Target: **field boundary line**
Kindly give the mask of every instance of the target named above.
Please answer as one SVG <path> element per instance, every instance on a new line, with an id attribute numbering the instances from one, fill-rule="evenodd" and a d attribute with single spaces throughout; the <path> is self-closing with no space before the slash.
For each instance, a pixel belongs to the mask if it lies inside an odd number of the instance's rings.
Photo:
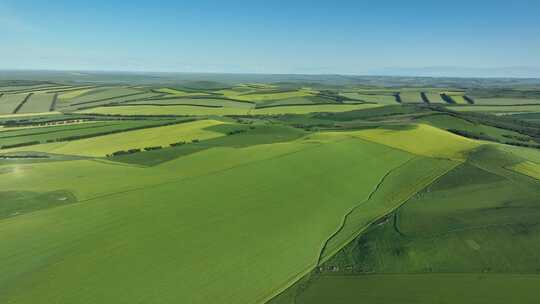
<path id="1" fill-rule="evenodd" d="M 445 175 L 452 170 L 457 166 L 461 164 L 461 162 L 457 162 L 453 164 L 448 168 L 433 178 L 428 184 L 423 187 L 418 191 L 410 195 L 394 206 L 390 208 L 379 216 L 375 218 L 357 232 L 352 234 L 352 236 L 347 238 L 345 242 L 335 250 L 323 257 L 322 253 L 327 243 L 336 235 L 342 230 L 345 225 L 347 217 L 351 214 L 358 208 L 370 200 L 379 188 L 386 178 L 388 176 L 393 172 L 397 170 L 401 167 L 414 160 L 420 157 L 414 157 L 396 167 L 388 172 L 380 181 L 375 188 L 370 194 L 368 198 L 357 205 L 344 216 L 342 224 L 336 232 L 329 238 L 327 240 L 325 244 L 321 250 L 321 254 L 319 257 L 319 261 L 318 266 L 325 262 L 330 258 L 342 249 L 354 239 L 364 232 L 366 229 L 379 220 L 384 217 L 396 210 L 408 201 L 412 197 L 418 193 L 423 190 L 441 177 Z"/>
<path id="2" fill-rule="evenodd" d="M 24 99 L 20 102 L 14 110 L 12 114 L 17 114 L 23 106 L 27 103 L 30 98 L 34 93 L 28 93 Z"/>

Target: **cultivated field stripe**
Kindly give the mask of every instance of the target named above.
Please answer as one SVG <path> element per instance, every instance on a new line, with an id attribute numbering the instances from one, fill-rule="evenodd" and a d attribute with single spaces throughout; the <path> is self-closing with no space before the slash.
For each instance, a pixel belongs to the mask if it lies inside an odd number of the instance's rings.
<path id="1" fill-rule="evenodd" d="M 27 103 L 30 98 L 34 93 L 29 93 L 14 110 L 12 114 L 17 114 L 24 105 L 26 103 Z"/>

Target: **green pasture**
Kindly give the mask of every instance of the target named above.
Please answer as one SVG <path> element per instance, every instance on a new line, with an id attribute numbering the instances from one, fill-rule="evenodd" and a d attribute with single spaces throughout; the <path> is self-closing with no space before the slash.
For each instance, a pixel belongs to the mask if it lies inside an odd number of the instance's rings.
<path id="1" fill-rule="evenodd" d="M 333 276 L 329 275 L 314 277 L 308 286 L 303 292 L 296 296 L 294 301 L 277 302 L 281 304 L 293 304 L 359 303 L 372 304 L 392 303 L 409 304 L 457 303 L 480 304 L 500 304 L 513 303 L 519 296 L 519 303 L 532 304 L 540 302 L 540 296 L 536 291 L 536 287 L 540 282 L 540 276 L 536 275 L 502 274 L 495 275 L 491 274 L 430 274 L 418 275 L 398 274 L 394 275 Z"/>
<path id="2" fill-rule="evenodd" d="M 166 303 L 181 300 L 190 303 L 258 303 L 269 299 L 316 265 L 323 243 L 339 225 L 347 210 L 366 198 L 385 173 L 404 162 L 403 152 L 346 136 L 320 134 L 317 138 L 300 139 L 289 142 L 259 145 L 242 148 L 219 148 L 209 149 L 147 168 L 86 160 L 7 166 L 0 182 L 4 191 L 41 191 L 67 190 L 74 194 L 78 202 L 13 216 L 0 221 L 2 247 L 0 256 L 0 298 L 1 302 L 18 303 L 53 302 L 86 303 L 105 302 L 130 303 L 144 299 Z M 40 235 L 46 229 L 47 237 Z"/>

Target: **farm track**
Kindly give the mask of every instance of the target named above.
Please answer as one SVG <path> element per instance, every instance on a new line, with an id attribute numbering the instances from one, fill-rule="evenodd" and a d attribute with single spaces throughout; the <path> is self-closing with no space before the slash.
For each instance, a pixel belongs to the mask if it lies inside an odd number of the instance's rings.
<path id="1" fill-rule="evenodd" d="M 18 113 L 23 106 L 27 103 L 30 98 L 34 93 L 29 93 L 14 110 L 13 113 L 14 114 Z"/>
<path id="2" fill-rule="evenodd" d="M 343 218 L 342 224 L 334 234 L 329 238 L 327 240 L 323 246 L 319 259 L 318 265 L 320 265 L 333 256 L 340 250 L 361 234 L 364 231 L 382 218 L 393 212 L 403 205 L 413 196 L 427 188 L 437 180 L 451 171 L 461 163 L 457 163 L 448 168 L 444 171 L 432 177 L 428 184 L 422 185 L 417 192 L 412 193 L 385 212 L 372 220 L 358 231 L 351 237 L 347 238 L 347 241 L 329 254 L 324 255 L 324 251 L 330 241 L 340 233 L 345 227 L 348 218 L 360 207 L 371 199 L 372 199 L 388 176 L 413 161 L 419 158 L 419 156 L 415 156 L 387 172 L 381 179 L 369 195 L 367 199 L 363 201 L 350 210 Z"/>
<path id="3" fill-rule="evenodd" d="M 342 232 L 345 227 L 346 222 L 348 217 L 352 214 L 361 206 L 367 202 L 372 199 L 373 195 L 379 190 L 382 184 L 391 173 L 397 170 L 418 157 L 412 157 L 398 166 L 393 168 L 384 174 L 369 194 L 367 198 L 359 203 L 350 210 L 343 216 L 342 221 L 340 225 L 336 231 L 325 241 L 320 252 L 318 260 L 317 265 L 321 265 L 324 261 L 323 260 L 324 257 L 323 254 L 329 242 L 341 232 Z M 374 222 L 389 213 L 386 213 L 372 222 Z M 333 253 L 328 256 L 331 256 L 335 253 Z"/>

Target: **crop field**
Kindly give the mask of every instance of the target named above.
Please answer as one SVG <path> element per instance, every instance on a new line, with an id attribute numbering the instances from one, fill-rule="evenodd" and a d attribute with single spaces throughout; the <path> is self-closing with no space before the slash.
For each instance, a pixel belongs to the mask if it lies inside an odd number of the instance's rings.
<path id="1" fill-rule="evenodd" d="M 318 77 L 304 81 L 278 77 L 255 75 L 251 81 L 238 81 L 242 76 L 199 76 L 184 80 L 135 78 L 118 82 L 106 73 L 100 81 L 67 82 L 7 81 L 0 86 L 0 146 L 0 303 L 21 304 L 50 303 L 90 304 L 149 303 L 311 304 L 316 303 L 512 303 L 518 297 L 521 303 L 539 303 L 537 286 L 540 282 L 540 122 L 540 109 L 534 103 L 483 103 L 488 99 L 534 99 L 535 89 L 491 87 L 454 79 L 439 83 L 429 79 L 392 79 L 343 77 L 337 84 Z M 451 96 L 452 102 L 444 100 L 438 92 Z M 462 96 L 473 96 L 474 105 Z"/>
<path id="2" fill-rule="evenodd" d="M 514 131 L 490 126 L 482 124 L 477 124 L 461 118 L 444 114 L 439 114 L 437 115 L 432 115 L 423 117 L 417 120 L 423 122 L 424 122 L 438 128 L 455 132 L 463 132 L 463 134 L 468 134 L 477 138 L 493 139 L 500 141 L 517 142 L 524 141 L 526 142 L 534 140 L 531 136 L 524 135 Z"/>
<path id="3" fill-rule="evenodd" d="M 51 142 L 66 142 L 71 138 L 83 138 L 92 137 L 92 135 L 100 136 L 104 134 L 114 132 L 126 130 L 132 130 L 145 127 L 158 126 L 171 122 L 171 120 L 132 120 L 86 121 L 81 120 L 71 124 L 64 124 L 47 126 L 43 126 L 11 128 L 6 128 L 0 129 L 0 147 L 4 148 L 8 146 L 18 145 L 26 143 L 32 143 L 37 144 Z"/>
<path id="4" fill-rule="evenodd" d="M 125 102 L 124 104 L 129 105 L 135 105 L 139 104 L 144 105 L 163 105 L 167 106 L 174 105 L 186 105 L 216 107 L 222 107 L 253 108 L 253 105 L 251 103 L 241 102 L 225 99 L 207 97 L 209 98 L 169 98 L 157 99 L 151 99 L 132 101 Z"/>
<path id="5" fill-rule="evenodd" d="M 316 92 L 312 90 L 308 89 L 302 89 L 298 90 L 281 92 L 260 92 L 256 91 L 252 92 L 240 92 L 233 90 L 229 90 L 217 91 L 228 98 L 254 102 L 262 102 L 272 100 L 278 100 L 283 99 L 296 98 L 310 96 L 314 96 Z"/>
<path id="6" fill-rule="evenodd" d="M 208 150 L 163 167 L 155 168 L 164 179 L 179 167 L 185 176 L 177 180 L 159 181 L 155 185 L 107 196 L 99 196 L 88 203 L 70 204 L 45 211 L 11 218 L 0 224 L 4 232 L 3 242 L 8 245 L 2 257 L 12 262 L 3 264 L 1 281 L 23 271 L 33 275 L 21 277 L 17 284 L 31 283 L 43 276 L 57 278 L 33 289 L 32 293 L 19 293 L 15 288 L 2 293 L 1 297 L 24 302 L 43 297 L 60 301 L 74 301 L 82 303 L 104 296 L 103 292 L 111 281 L 122 282 L 121 289 L 108 290 L 106 296 L 120 296 L 121 290 L 138 285 L 136 294 L 121 296 L 128 301 L 158 288 L 163 300 L 173 299 L 179 291 L 191 303 L 203 303 L 209 300 L 250 302 L 264 299 L 272 294 L 273 289 L 313 266 L 317 262 L 318 250 L 324 240 L 338 224 L 343 212 L 358 200 L 358 195 L 366 196 L 385 172 L 404 161 L 397 156 L 404 153 L 378 145 L 341 137 L 321 135 L 315 142 L 303 141 L 273 146 L 255 146 L 244 151 L 225 152 L 232 160 L 216 167 L 216 151 Z M 52 235 L 39 244 L 45 257 L 57 254 L 68 248 L 74 237 L 86 239 L 86 245 L 51 264 L 43 264 L 36 259 L 33 264 L 19 264 L 15 260 L 24 259 L 27 248 L 12 242 L 22 236 L 16 234 L 17 226 L 24 222 L 28 225 L 25 233 L 56 223 L 69 229 L 51 229 Z M 76 175 L 90 177 L 86 172 L 113 178 L 107 171 L 121 171 L 115 174 L 138 179 L 136 172 L 148 170 L 83 161 Z M 64 286 L 83 280 L 95 290 L 82 292 L 75 288 L 60 292 L 51 286 Z M 54 188 L 53 184 L 70 189 L 69 176 L 55 178 L 50 175 L 48 188 Z M 304 189 L 312 184 L 329 183 L 333 186 L 306 194 Z M 159 244 L 173 236 L 182 242 L 165 250 Z M 294 204 L 285 204 L 285 197 L 297 197 L 302 192 L 302 200 Z M 156 284 L 144 287 L 139 280 L 143 274 Z M 338 152 L 342 161 L 324 162 L 326 157 Z M 138 260 L 137 267 L 110 267 L 130 264 L 117 261 Z M 225 171 L 219 169 L 231 163 L 240 162 L 245 164 Z M 82 276 L 81 267 L 94 270 L 95 276 Z M 110 227 L 99 233 L 115 238 L 95 236 L 96 227 Z M 382 153 L 398 153 L 394 156 L 379 160 L 376 156 Z M 170 201 L 176 194 L 181 194 L 186 203 Z M 202 246 L 207 249 L 202 257 L 200 251 L 184 250 Z M 250 224 L 253 234 L 243 234 L 241 230 Z M 214 173 L 199 175 L 192 171 L 209 170 Z M 251 155 L 264 161 L 246 160 L 245 155 Z M 211 198 L 227 197 L 226 204 Z M 372 173 L 364 176 L 355 174 L 358 170 Z M 147 181 L 152 172 L 140 172 Z M 315 167 L 302 165 L 309 163 L 327 164 Z M 118 249 L 115 244 L 121 240 L 126 243 Z M 208 185 L 214 185 L 212 192 L 204 191 Z M 249 293 L 241 286 L 245 284 L 250 284 Z M 314 211 L 306 216 L 306 205 Z M 49 165 L 45 165 L 44 170 L 55 172 Z M 298 184 L 301 179 L 303 187 L 286 187 Z M 357 178 L 361 178 L 363 187 L 359 189 Z M 288 237 L 284 238 L 281 229 L 286 229 Z M 106 216 L 99 215 L 107 205 Z M 253 260 L 253 255 L 267 258 Z M 301 219 L 292 223 L 289 217 Z M 106 255 L 99 254 L 102 250 L 109 251 Z M 155 263 L 156 253 L 161 263 Z M 253 280 L 253 273 L 257 273 L 257 280 Z M 118 274 L 125 279 L 117 281 Z M 75 162 L 67 165 L 79 167 Z M 183 281 L 181 285 L 169 283 Z M 119 191 L 111 186 L 109 191 Z M 77 236 L 68 231 L 78 231 Z M 29 245 L 36 246 L 35 239 Z M 148 247 L 148 241 L 156 245 Z M 98 173 L 101 166 L 105 171 Z M 334 200 L 337 194 L 341 200 Z M 288 217 L 282 217 L 284 210 Z M 279 230 L 274 229 L 279 222 Z M 246 271 L 233 271 L 242 268 Z"/>
<path id="7" fill-rule="evenodd" d="M 440 93 L 426 92 L 426 96 L 430 103 L 438 104 L 442 104 L 446 103 L 441 97 Z"/>
<path id="8" fill-rule="evenodd" d="M 467 153 L 479 146 L 479 143 L 473 140 L 459 136 L 425 124 L 413 125 L 405 127 L 394 127 L 370 129 L 358 132 L 357 136 L 363 139 L 387 145 L 402 150 L 419 155 L 431 157 L 442 157 L 450 159 L 461 159 L 466 158 Z M 443 145 L 437 145 L 441 141 L 446 143 Z"/>
<path id="9" fill-rule="evenodd" d="M 408 91 L 403 91 L 401 92 L 400 93 L 401 99 L 403 103 L 423 103 L 423 101 L 421 97 L 420 92 Z"/>
<path id="10" fill-rule="evenodd" d="M 122 87 L 112 87 L 110 88 L 97 88 L 81 94 L 70 99 L 69 103 L 71 107 L 72 106 L 79 105 L 96 102 L 98 101 L 107 100 L 119 97 L 132 96 L 136 94 L 142 93 L 142 91 L 130 88 Z"/>
<path id="11" fill-rule="evenodd" d="M 223 122 L 212 120 L 202 120 L 198 121 L 153 128 L 146 128 L 142 130 L 129 131 L 124 133 L 106 135 L 72 141 L 49 143 L 27 147 L 7 149 L 6 152 L 30 151 L 35 152 L 43 152 L 68 155 L 91 156 L 100 157 L 118 151 L 133 149 L 141 149 L 148 147 L 167 145 L 181 141 L 203 140 L 225 135 L 216 131 L 212 131 L 209 127 L 220 125 Z"/>
<path id="12" fill-rule="evenodd" d="M 5 85 L 0 85 L 0 92 L 4 93 L 7 92 L 13 92 L 38 89 L 41 89 L 49 87 L 54 87 L 54 84 L 37 84 L 33 85 L 11 85 L 3 86 Z"/>
<path id="13" fill-rule="evenodd" d="M 449 95 L 456 104 L 467 104 L 468 102 L 464 99 L 463 95 Z"/>
<path id="14" fill-rule="evenodd" d="M 78 97 L 81 95 L 91 92 L 94 89 L 92 88 L 85 88 L 81 89 L 77 89 L 66 91 L 62 93 L 59 94 L 59 101 L 65 102 Z"/>
<path id="15" fill-rule="evenodd" d="M 344 112 L 353 110 L 373 108 L 378 106 L 373 104 L 361 104 L 357 105 L 345 104 L 322 104 L 318 105 L 285 106 L 262 108 L 258 109 L 234 107 L 214 107 L 186 105 L 158 106 L 143 105 L 139 106 L 121 106 L 96 108 L 80 111 L 80 113 L 97 114 L 126 115 L 269 115 L 292 114 L 301 114 L 323 112 Z"/>
<path id="16" fill-rule="evenodd" d="M 516 171 L 536 179 L 540 180 L 540 164 L 538 164 L 534 162 L 529 161 L 525 161 L 520 163 L 519 163 L 512 166 L 511 168 Z"/>
<path id="17" fill-rule="evenodd" d="M 516 113 L 533 113 L 540 112 L 540 105 L 505 105 L 497 106 L 477 105 L 479 106 L 473 105 L 467 106 L 453 106 L 447 107 L 453 111 L 472 112 L 495 113 L 495 114 Z"/>
<path id="18" fill-rule="evenodd" d="M 397 104 L 396 99 L 394 95 L 372 95 L 353 92 L 353 93 L 348 92 L 346 93 L 342 93 L 341 95 L 345 97 L 360 101 L 366 102 L 375 103 L 386 105 L 393 105 Z"/>
<path id="19" fill-rule="evenodd" d="M 0 114 L 12 114 L 21 103 L 27 96 L 29 94 L 4 94 L 0 99 Z"/>
<path id="20" fill-rule="evenodd" d="M 161 88 L 154 90 L 157 92 L 164 93 L 176 96 L 208 96 L 211 95 L 205 92 L 190 92 L 177 89 L 167 88 Z"/>
<path id="21" fill-rule="evenodd" d="M 419 304 L 448 303 L 501 304 L 514 302 L 516 293 L 520 295 L 520 303 L 534 304 L 538 302 L 539 298 L 534 291 L 536 287 L 540 282 L 540 277 L 533 275 L 511 275 L 461 274 L 440 274 L 408 275 L 399 274 L 395 275 L 343 276 L 330 276 L 318 278 L 312 282 L 313 286 L 296 298 L 294 303 L 302 304 L 307 303 L 312 304 L 335 303 L 352 303 L 353 299 L 361 299 L 365 303 L 396 303 Z"/>
<path id="22" fill-rule="evenodd" d="M 540 99 L 522 98 L 479 98 L 475 100 L 475 104 L 482 105 L 519 105 L 536 104 L 540 104 Z"/>
<path id="23" fill-rule="evenodd" d="M 34 93 L 20 110 L 18 113 L 39 113 L 48 112 L 50 108 L 51 104 L 53 100 L 54 94 L 40 93 Z"/>

